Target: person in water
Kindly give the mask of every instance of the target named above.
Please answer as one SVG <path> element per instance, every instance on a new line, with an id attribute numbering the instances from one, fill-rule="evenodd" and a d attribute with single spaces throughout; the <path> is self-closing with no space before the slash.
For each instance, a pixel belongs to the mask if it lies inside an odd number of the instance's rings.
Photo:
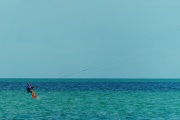
<path id="1" fill-rule="evenodd" d="M 27 83 L 27 85 L 26 89 L 29 94 L 29 92 L 32 93 L 32 91 L 34 87 L 35 86 L 31 86 L 30 83 Z"/>

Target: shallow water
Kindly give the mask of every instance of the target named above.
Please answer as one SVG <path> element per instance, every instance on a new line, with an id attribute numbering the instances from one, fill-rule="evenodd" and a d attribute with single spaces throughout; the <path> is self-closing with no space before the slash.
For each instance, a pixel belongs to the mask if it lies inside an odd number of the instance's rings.
<path id="1" fill-rule="evenodd" d="M 136 82 L 135 80 L 126 82 L 122 81 L 115 80 L 115 81 L 109 79 L 98 81 L 94 81 L 92 82 L 88 80 L 84 82 L 78 79 L 71 81 L 60 80 L 60 81 L 52 79 L 44 80 L 39 80 L 34 79 L 30 80 L 31 84 L 36 86 L 35 92 L 39 96 L 35 99 L 32 99 L 30 94 L 28 94 L 25 90 L 27 80 L 19 80 L 16 83 L 16 79 L 6 80 L 1 79 L 0 86 L 0 119 L 32 119 L 39 120 L 43 119 L 72 120 L 76 119 L 79 120 L 90 120 L 88 119 L 97 120 L 103 119 L 112 120 L 122 120 L 126 119 L 130 120 L 137 119 L 141 120 L 146 119 L 176 119 L 180 119 L 180 82 L 163 82 L 155 81 L 151 82 L 147 81 L 142 82 Z"/>

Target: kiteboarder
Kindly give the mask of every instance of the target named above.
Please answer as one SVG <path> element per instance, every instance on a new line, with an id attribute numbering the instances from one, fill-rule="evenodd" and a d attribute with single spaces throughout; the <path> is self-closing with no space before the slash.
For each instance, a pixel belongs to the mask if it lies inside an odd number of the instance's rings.
<path id="1" fill-rule="evenodd" d="M 34 86 L 31 86 L 30 83 L 27 83 L 27 85 L 26 89 L 29 94 L 29 91 L 32 95 L 32 98 L 36 98 L 37 97 L 34 91 L 33 90 Z"/>
<path id="2" fill-rule="evenodd" d="M 32 93 L 32 88 L 33 90 L 34 86 L 31 86 L 30 83 L 27 83 L 27 85 L 26 89 L 29 94 L 29 92 Z"/>

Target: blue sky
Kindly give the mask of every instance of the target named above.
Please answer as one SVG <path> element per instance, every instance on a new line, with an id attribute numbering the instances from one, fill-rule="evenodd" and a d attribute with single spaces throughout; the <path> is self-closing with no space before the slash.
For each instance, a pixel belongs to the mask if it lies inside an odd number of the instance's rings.
<path id="1" fill-rule="evenodd" d="M 3 78 L 53 78 L 71 77 L 75 78 L 180 78 L 180 18 L 180 0 L 94 0 L 12 0 L 0 0 L 0 77 Z"/>

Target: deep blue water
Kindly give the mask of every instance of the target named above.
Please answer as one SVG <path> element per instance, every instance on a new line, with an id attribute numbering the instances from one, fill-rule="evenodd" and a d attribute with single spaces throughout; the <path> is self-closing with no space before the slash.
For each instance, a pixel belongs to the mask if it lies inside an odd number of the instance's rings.
<path id="1" fill-rule="evenodd" d="M 49 91 L 53 90 L 58 91 L 108 91 L 106 90 L 113 91 L 180 91 L 180 82 L 31 82 L 32 85 L 36 87 L 39 91 Z M 0 90 L 24 90 L 26 87 L 26 83 L 24 82 L 0 82 Z"/>

